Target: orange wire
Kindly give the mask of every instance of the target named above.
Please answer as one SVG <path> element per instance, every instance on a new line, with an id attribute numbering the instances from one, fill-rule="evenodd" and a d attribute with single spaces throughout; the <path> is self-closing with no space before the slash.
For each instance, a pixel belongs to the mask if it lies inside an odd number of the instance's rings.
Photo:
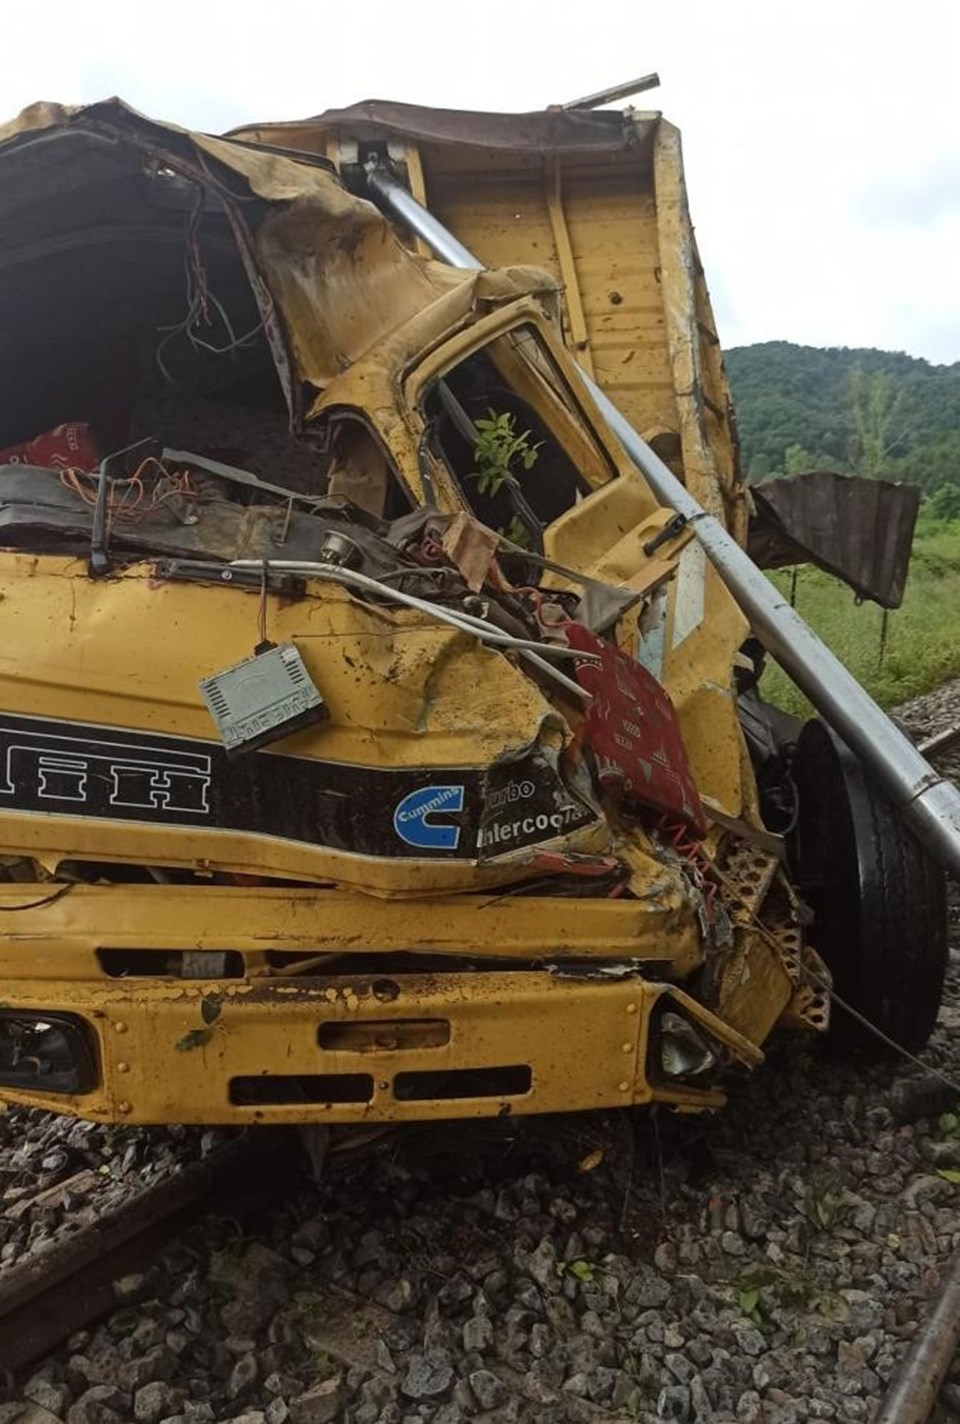
<path id="1" fill-rule="evenodd" d="M 198 499 L 198 492 L 191 488 L 189 471 L 168 472 L 160 461 L 151 456 L 142 461 L 132 475 L 111 483 L 108 500 L 108 513 L 111 519 L 129 520 L 142 518 L 174 496 Z M 60 483 L 89 506 L 96 506 L 98 483 L 91 488 L 89 483 L 96 478 L 92 473 L 69 466 L 60 472 Z M 147 497 L 142 475 L 153 466 L 172 487 L 159 494 L 160 481 L 154 484 L 147 507 L 141 508 Z"/>

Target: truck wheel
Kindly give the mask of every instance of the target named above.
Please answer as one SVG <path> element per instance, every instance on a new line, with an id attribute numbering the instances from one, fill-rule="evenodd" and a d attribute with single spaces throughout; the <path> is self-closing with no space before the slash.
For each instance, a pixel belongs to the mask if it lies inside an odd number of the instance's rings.
<path id="1" fill-rule="evenodd" d="M 790 838 L 789 852 L 796 888 L 816 915 L 809 939 L 830 967 L 836 993 L 893 1042 L 914 1053 L 927 1043 L 938 1014 L 947 958 L 946 876 L 905 824 L 883 792 L 869 778 L 864 766 L 825 724 L 816 719 L 803 726 L 791 771 L 798 791 L 798 820 Z M 828 1042 L 845 1055 L 889 1057 L 894 1050 L 834 1003 Z"/>

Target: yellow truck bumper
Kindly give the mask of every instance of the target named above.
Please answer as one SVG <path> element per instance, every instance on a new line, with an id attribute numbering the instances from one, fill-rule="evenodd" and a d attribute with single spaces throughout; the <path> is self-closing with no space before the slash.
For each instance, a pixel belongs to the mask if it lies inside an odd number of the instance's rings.
<path id="1" fill-rule="evenodd" d="M 640 979 L 611 982 L 557 978 L 544 972 L 457 972 L 444 974 L 226 984 L 143 983 L 124 985 L 48 982 L 42 995 L 12 988 L 1 1016 L 68 1014 L 87 1036 L 91 1051 L 87 1091 L 69 1094 L 44 1092 L 43 1074 L 15 1089 L 0 1088 L 4 1099 L 101 1121 L 202 1123 L 385 1122 L 551 1112 L 662 1102 L 698 1109 L 723 1105 L 722 1091 L 665 1078 L 655 1046 L 657 1014 L 667 1004 L 697 1025 L 707 1041 L 745 1062 L 758 1062 L 763 1055 L 676 989 Z"/>
<path id="2" fill-rule="evenodd" d="M 0 1099 L 97 1120 L 134 1123 L 369 1122 L 553 1112 L 663 1101 L 695 1109 L 723 1104 L 713 1072 L 695 1082 L 664 1074 L 657 1035 L 666 1008 L 696 1027 L 718 1068 L 734 1059 L 751 1066 L 762 1060 L 761 1050 L 677 988 L 676 979 L 697 963 L 694 933 L 660 907 L 627 900 L 578 900 L 464 896 L 399 905 L 336 892 L 269 887 L 79 886 L 44 895 L 40 886 L 0 886 L 5 933 L 0 940 Z"/>

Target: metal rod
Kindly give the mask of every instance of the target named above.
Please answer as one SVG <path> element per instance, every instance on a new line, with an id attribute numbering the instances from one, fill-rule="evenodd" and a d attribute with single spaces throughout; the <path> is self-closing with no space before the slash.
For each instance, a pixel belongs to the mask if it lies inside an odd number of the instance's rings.
<path id="1" fill-rule="evenodd" d="M 685 516 L 719 575 L 748 618 L 757 636 L 826 720 L 875 775 L 924 845 L 949 871 L 960 877 L 960 791 L 936 772 L 758 568 L 719 521 L 706 512 L 660 458 L 649 447 L 591 377 L 580 369 L 581 378 L 614 434 L 645 477 L 651 490 L 664 505 Z M 455 266 L 479 270 L 482 264 L 381 166 L 368 170 L 368 181 L 373 191 L 443 258 Z"/>
<path id="2" fill-rule="evenodd" d="M 180 466 L 187 465 L 201 469 L 227 481 L 249 487 L 266 494 L 278 495 L 289 501 L 313 507 L 321 501 L 322 496 L 305 494 L 292 490 L 287 487 L 262 480 L 251 472 L 189 451 L 165 447 L 162 451 L 161 458 L 164 462 Z"/>
<path id="3" fill-rule="evenodd" d="M 440 223 L 374 158 L 366 166 L 368 185 L 383 197 L 395 214 L 399 217 L 447 262 L 456 267 L 471 270 L 483 271 L 483 264 Z"/>
<path id="4" fill-rule="evenodd" d="M 718 573 L 750 621 L 753 631 L 831 726 L 872 771 L 929 851 L 955 874 L 960 875 L 960 793 L 953 784 L 936 772 L 782 595 L 714 516 L 707 514 L 662 461 L 646 445 L 601 389 L 584 377 L 603 415 L 660 500 L 686 517 Z"/>
<path id="5" fill-rule="evenodd" d="M 591 662 L 600 662 L 598 655 L 561 645 L 522 639 L 499 630 L 491 623 L 460 610 L 453 610 L 403 592 L 359 572 L 337 564 L 303 560 L 287 560 L 269 559 L 269 568 L 338 583 L 377 595 L 400 605 L 413 608 L 493 645 L 540 656 Z M 266 560 L 231 560 L 230 569 L 265 569 Z"/>
<path id="6" fill-rule="evenodd" d="M 568 102 L 559 107 L 563 110 L 587 110 L 658 87 L 660 83 L 659 75 L 654 72 L 638 78 L 615 85 L 583 98 Z"/>
<path id="7" fill-rule="evenodd" d="M 90 567 L 91 575 L 102 576 L 109 572 L 110 564 L 108 549 L 109 530 L 107 513 L 111 479 L 106 460 L 101 463 L 99 471 L 99 480 L 92 519 L 91 534 Z"/>
<path id="8" fill-rule="evenodd" d="M 565 690 L 569 694 L 586 703 L 592 702 L 594 696 L 587 691 L 572 679 L 566 676 L 539 654 L 528 651 L 522 651 L 519 656 L 531 665 L 536 667 Z"/>
<path id="9" fill-rule="evenodd" d="M 960 1342 L 960 1252 L 950 1262 L 938 1296 L 931 1313 L 912 1342 L 899 1371 L 874 1420 L 874 1424 L 924 1424 L 931 1412 L 943 1380 Z"/>

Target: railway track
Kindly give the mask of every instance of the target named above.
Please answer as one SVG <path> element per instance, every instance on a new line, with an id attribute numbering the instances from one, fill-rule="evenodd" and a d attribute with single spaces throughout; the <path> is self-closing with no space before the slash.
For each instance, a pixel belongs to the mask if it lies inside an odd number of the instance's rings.
<path id="1" fill-rule="evenodd" d="M 213 1213 L 239 1218 L 250 1215 L 277 1197 L 303 1170 L 303 1151 L 295 1133 L 264 1131 L 224 1145 L 203 1161 L 190 1163 L 172 1177 L 132 1194 L 123 1204 L 72 1235 L 54 1240 L 0 1276 L 0 1369 L 18 1371 L 50 1352 L 77 1330 L 98 1321 L 118 1305 L 113 1282 L 149 1267 L 163 1247 L 206 1214 Z"/>
<path id="2" fill-rule="evenodd" d="M 912 1342 L 898 1374 L 872 1424 L 926 1424 L 934 1408 L 942 1384 L 960 1343 L 960 1252 L 951 1261 L 945 1273 L 939 1294 L 930 1311 L 925 1323 Z"/>
<path id="3" fill-rule="evenodd" d="M 287 1193 L 323 1175 L 325 1179 L 353 1169 L 361 1158 L 404 1135 L 402 1127 L 348 1128 L 302 1138 L 296 1129 L 259 1129 L 217 1147 L 203 1161 L 190 1161 L 168 1178 L 132 1194 L 72 1234 L 62 1234 L 0 1274 L 0 1377 L 11 1377 L 50 1354 L 76 1332 L 96 1324 L 120 1306 L 114 1282 L 148 1269 L 167 1246 L 208 1215 L 244 1222 Z M 70 1186 L 65 1182 L 17 1202 L 13 1209 L 20 1215 L 44 1204 Z"/>
<path id="4" fill-rule="evenodd" d="M 936 757 L 946 751 L 960 741 L 960 724 L 948 727 L 920 741 L 917 748 L 925 757 Z"/>

